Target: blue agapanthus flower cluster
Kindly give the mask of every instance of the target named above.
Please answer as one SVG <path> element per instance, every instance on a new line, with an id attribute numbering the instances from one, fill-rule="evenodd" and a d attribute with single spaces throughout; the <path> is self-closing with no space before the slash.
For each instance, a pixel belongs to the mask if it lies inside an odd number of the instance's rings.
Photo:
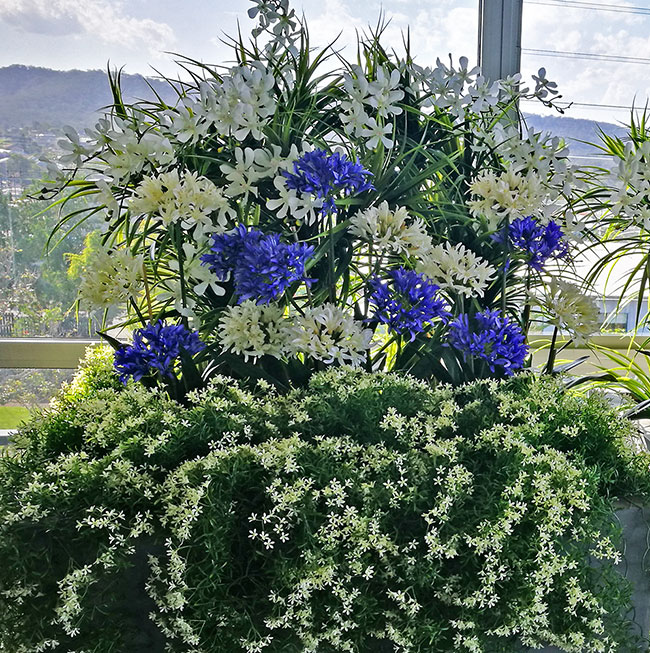
<path id="1" fill-rule="evenodd" d="M 418 333 L 422 332 L 430 325 L 431 321 L 437 318 L 446 319 L 449 315 L 444 300 L 437 295 L 439 288 L 420 273 L 402 268 L 389 271 L 387 279 L 374 278 L 368 282 L 373 291 L 369 302 L 376 307 L 374 319 L 385 324 L 398 334 L 410 333 L 411 342 Z"/>
<path id="2" fill-rule="evenodd" d="M 369 179 L 373 174 L 365 169 L 358 161 L 354 162 L 339 152 L 329 155 L 322 148 L 306 153 L 293 164 L 294 173 L 283 171 L 287 187 L 298 192 L 313 195 L 323 200 L 322 215 L 332 214 L 336 212 L 335 197 L 341 194 L 345 196 L 355 195 L 374 188 Z"/>
<path id="3" fill-rule="evenodd" d="M 564 235 L 560 226 L 551 219 L 546 225 L 541 225 L 536 218 L 530 216 L 519 218 L 512 221 L 507 228 L 507 236 L 509 243 L 512 247 L 525 253 L 528 265 L 540 272 L 549 258 L 562 258 L 568 254 L 568 243 L 563 240 Z M 498 242 L 506 242 L 505 229 L 494 237 Z"/>
<path id="4" fill-rule="evenodd" d="M 182 325 L 166 325 L 161 320 L 154 324 L 150 324 L 145 327 L 135 331 L 132 345 L 124 347 L 115 352 L 114 361 L 114 368 L 119 373 L 121 381 L 125 384 L 130 377 L 137 381 L 144 377 L 157 373 L 167 378 L 175 378 L 174 366 L 183 354 L 193 356 L 205 348 L 205 344 L 201 341 L 197 332 L 191 332 Z"/>
<path id="5" fill-rule="evenodd" d="M 505 374 L 509 376 L 522 367 L 528 352 L 528 347 L 525 342 L 525 338 L 518 324 L 506 316 L 502 316 L 498 311 L 485 310 L 476 314 L 471 321 L 467 314 L 462 314 L 450 323 L 449 340 L 452 346 L 469 356 L 476 357 L 486 361 L 491 372 L 495 373 L 498 367 Z"/>
<path id="6" fill-rule="evenodd" d="M 260 304 L 267 303 L 280 297 L 291 284 L 300 281 L 311 282 L 305 275 L 305 264 L 315 247 L 300 243 L 285 244 L 281 241 L 279 234 L 266 234 L 254 229 L 248 230 L 243 224 L 228 233 L 214 235 L 210 254 L 205 254 L 200 258 L 222 282 L 232 278 L 239 303 L 250 298 Z"/>

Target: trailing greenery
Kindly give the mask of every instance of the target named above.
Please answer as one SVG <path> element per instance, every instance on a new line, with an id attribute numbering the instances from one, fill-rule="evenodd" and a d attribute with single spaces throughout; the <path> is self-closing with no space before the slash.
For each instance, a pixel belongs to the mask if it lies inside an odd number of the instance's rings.
<path id="1" fill-rule="evenodd" d="M 77 652 L 160 651 L 225 652 L 380 651 L 518 651 L 521 646 L 557 645 L 563 651 L 639 651 L 626 618 L 630 588 L 611 564 L 618 558 L 616 521 L 605 495 L 648 494 L 647 457 L 627 453 L 624 444 L 632 429 L 599 399 L 568 397 L 553 379 L 523 375 L 508 381 L 481 381 L 453 388 L 396 375 L 334 369 L 314 375 L 307 387 L 282 395 L 263 381 L 250 389 L 227 377 L 214 378 L 207 389 L 189 394 L 188 405 L 179 405 L 162 392 L 131 383 L 123 389 L 110 369 L 110 353 L 101 349 L 92 354 L 53 406 L 23 429 L 14 448 L 0 460 L 0 649 L 14 653 L 49 650 Z"/>

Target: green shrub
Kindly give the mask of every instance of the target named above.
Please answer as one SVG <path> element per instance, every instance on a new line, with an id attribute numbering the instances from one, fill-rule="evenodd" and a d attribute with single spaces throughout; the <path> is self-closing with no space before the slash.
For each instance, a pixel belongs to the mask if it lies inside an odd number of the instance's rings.
<path id="1" fill-rule="evenodd" d="M 0 651 L 131 652 L 161 651 L 206 653 L 335 651 L 384 652 L 515 651 L 527 646 L 555 645 L 566 651 L 639 651 L 626 617 L 630 589 L 611 564 L 618 559 L 617 530 L 606 494 L 645 492 L 644 458 L 624 453 L 630 427 L 596 398 L 572 399 L 553 380 L 523 377 L 507 382 L 479 382 L 457 388 L 435 387 L 408 377 L 335 370 L 316 375 L 308 387 L 282 396 L 262 383 L 250 390 L 228 378 L 217 378 L 182 407 L 161 393 L 134 386 L 120 388 L 96 356 L 52 409 L 25 428 L 16 449 L 0 460 Z"/>

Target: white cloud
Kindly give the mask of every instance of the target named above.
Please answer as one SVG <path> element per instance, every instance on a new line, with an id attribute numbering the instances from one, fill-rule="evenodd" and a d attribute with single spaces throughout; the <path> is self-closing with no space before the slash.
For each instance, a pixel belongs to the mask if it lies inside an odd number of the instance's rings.
<path id="1" fill-rule="evenodd" d="M 115 44 L 134 49 L 146 48 L 154 54 L 168 48 L 176 41 L 173 29 L 167 24 L 147 18 L 136 18 L 125 14 L 125 2 L 105 0 L 1 0 L 0 5 L 0 20 L 21 30 L 32 33 L 57 36 L 70 35 L 89 35 L 107 43 Z"/>
<path id="2" fill-rule="evenodd" d="M 369 26 L 376 27 L 381 10 L 388 24 L 383 33 L 382 42 L 387 49 L 394 49 L 399 53 L 403 52 L 403 38 L 409 29 L 412 51 L 421 65 L 433 65 L 437 57 L 445 59 L 450 52 L 456 61 L 461 54 L 476 59 L 478 14 L 475 7 L 459 6 L 458 0 L 440 0 L 436 2 L 429 0 L 385 0 L 381 6 L 363 3 L 355 3 L 343 0 L 328 0 L 322 1 L 304 0 L 304 7 L 313 43 L 322 46 L 338 38 L 337 47 L 347 46 L 346 54 L 353 57 L 356 53 L 356 33 L 367 33 Z"/>
<path id="3" fill-rule="evenodd" d="M 650 58 L 650 37 L 648 33 L 648 17 L 620 12 L 590 11 L 525 4 L 522 47 L 529 48 Z M 549 78 L 557 81 L 564 99 L 575 102 L 630 106 L 636 98 L 636 105 L 643 105 L 650 91 L 646 74 L 647 67 L 641 64 L 559 57 L 542 54 L 523 54 L 522 65 L 524 72 L 529 73 L 541 66 L 546 67 Z M 592 108 L 573 106 L 566 115 L 577 117 L 587 117 L 603 121 L 614 122 L 627 119 L 627 112 L 623 110 Z"/>

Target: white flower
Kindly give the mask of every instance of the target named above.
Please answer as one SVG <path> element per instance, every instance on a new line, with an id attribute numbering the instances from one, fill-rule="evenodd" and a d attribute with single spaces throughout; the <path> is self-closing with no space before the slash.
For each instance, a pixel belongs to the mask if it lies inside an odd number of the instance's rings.
<path id="1" fill-rule="evenodd" d="M 516 172 L 511 167 L 498 175 L 491 171 L 483 171 L 475 181 L 471 183 L 469 187 L 472 194 L 480 198 L 468 202 L 471 213 L 476 216 L 481 216 L 486 218 L 491 229 L 496 229 L 503 218 L 507 217 L 511 219 L 532 215 L 538 216 L 542 214 L 544 202 L 547 197 L 547 193 L 538 175 L 531 172 L 524 176 Z"/>
<path id="2" fill-rule="evenodd" d="M 115 129 L 109 131 L 105 136 L 111 148 L 104 151 L 103 158 L 108 167 L 105 173 L 117 182 L 126 180 L 133 175 L 142 172 L 145 167 L 159 168 L 167 166 L 175 160 L 175 152 L 168 138 L 152 130 L 140 135 L 127 120 L 118 120 Z"/>
<path id="3" fill-rule="evenodd" d="M 545 68 L 539 68 L 537 75 L 531 75 L 536 84 L 534 95 L 541 100 L 545 100 L 549 95 L 554 96 L 558 94 L 557 83 L 551 81 L 546 78 L 546 72 Z"/>
<path id="4" fill-rule="evenodd" d="M 209 267 L 202 263 L 199 250 L 197 246 L 191 243 L 184 243 L 182 247 L 184 256 L 183 263 L 183 273 L 185 281 L 191 285 L 194 292 L 199 296 L 203 296 L 209 287 L 217 296 L 221 296 L 225 294 L 225 290 L 219 283 L 215 274 L 210 271 Z M 169 268 L 177 272 L 180 270 L 178 257 L 169 261 Z"/>
<path id="5" fill-rule="evenodd" d="M 386 67 L 382 66 L 377 69 L 377 76 L 375 80 L 369 84 L 368 89 L 369 97 L 364 101 L 369 105 L 376 109 L 378 115 L 384 118 L 388 118 L 389 114 L 398 115 L 402 113 L 402 108 L 393 104 L 403 99 L 404 95 L 404 91 L 398 88 L 400 81 L 400 71 L 394 68 L 389 75 Z"/>
<path id="6" fill-rule="evenodd" d="M 207 134 L 208 125 L 204 118 L 201 105 L 190 98 L 183 98 L 181 105 L 172 110 L 168 110 L 164 112 L 164 116 L 167 120 L 169 133 L 180 143 L 195 143 Z"/>
<path id="7" fill-rule="evenodd" d="M 239 305 L 226 308 L 221 318 L 218 330 L 218 337 L 224 350 L 244 356 L 246 361 L 250 357 L 256 358 L 261 356 L 268 355 L 279 358 L 285 353 L 290 337 L 289 322 L 284 316 L 284 309 L 274 304 L 258 305 L 253 300 L 246 300 Z"/>
<path id="8" fill-rule="evenodd" d="M 82 143 L 79 136 L 74 128 L 69 126 L 64 126 L 62 130 L 67 139 L 58 140 L 58 144 L 61 149 L 67 152 L 59 157 L 59 162 L 63 164 L 71 164 L 77 167 L 81 167 L 83 160 L 93 154 L 94 150 L 93 144 Z"/>
<path id="9" fill-rule="evenodd" d="M 103 179 L 95 179 L 95 185 L 98 190 L 98 199 L 105 206 L 109 220 L 119 215 L 120 211 L 120 205 L 107 181 Z"/>
<path id="10" fill-rule="evenodd" d="M 258 189 L 254 185 L 261 176 L 259 168 L 255 164 L 256 151 L 251 148 L 241 148 L 237 147 L 235 150 L 235 165 L 223 164 L 219 167 L 230 183 L 226 190 L 227 195 L 231 197 L 236 197 L 243 194 L 245 199 L 250 192 L 257 197 Z"/>
<path id="11" fill-rule="evenodd" d="M 171 303 L 176 311 L 181 315 L 190 319 L 196 326 L 200 322 L 197 315 L 194 310 L 197 304 L 195 300 L 184 292 L 180 277 L 176 275 L 172 277 L 168 277 L 161 281 L 156 287 L 156 299 L 164 303 Z"/>
<path id="12" fill-rule="evenodd" d="M 346 73 L 343 77 L 343 81 L 344 87 L 352 101 L 358 103 L 363 103 L 368 94 L 369 88 L 369 84 L 361 66 L 355 64 L 351 66 L 351 74 Z"/>
<path id="13" fill-rule="evenodd" d="M 220 84 L 201 83 L 200 88 L 203 115 L 208 126 L 213 125 L 221 136 L 232 136 L 240 142 L 250 135 L 256 140 L 261 140 L 263 136 L 262 130 L 268 119 L 275 112 L 275 101 L 271 93 L 276 81 L 262 63 L 253 61 L 247 64 L 233 68 Z"/>
<path id="14" fill-rule="evenodd" d="M 537 302 L 548 321 L 553 325 L 568 332 L 578 345 L 586 342 L 589 336 L 599 331 L 602 323 L 598 302 L 592 298 L 580 286 L 558 279 L 552 279 L 546 290 L 545 296 Z"/>
<path id="15" fill-rule="evenodd" d="M 417 218 L 409 220 L 409 215 L 406 207 L 398 207 L 390 211 L 388 202 L 384 201 L 377 207 L 370 207 L 366 210 L 357 212 L 350 220 L 350 233 L 365 241 L 371 242 L 378 251 L 417 256 L 424 255 L 433 245 L 421 219 Z"/>
<path id="16" fill-rule="evenodd" d="M 280 194 L 279 198 L 271 198 L 267 200 L 266 205 L 269 210 L 276 212 L 277 218 L 286 219 L 290 216 L 298 221 L 302 221 L 308 224 L 313 224 L 317 218 L 317 211 L 321 209 L 323 204 L 323 199 L 314 196 L 310 194 L 299 194 L 294 190 L 287 187 L 285 176 L 279 175 L 274 180 L 274 185 Z"/>
<path id="17" fill-rule="evenodd" d="M 478 113 L 490 109 L 496 105 L 499 99 L 499 92 L 500 86 L 498 81 L 491 83 L 487 81 L 484 77 L 480 76 L 476 79 L 476 83 L 468 88 L 468 93 L 465 99 L 471 112 Z"/>
<path id="18" fill-rule="evenodd" d="M 349 135 L 361 136 L 365 125 L 369 118 L 368 114 L 365 111 L 362 103 L 354 101 L 349 102 L 342 102 L 341 107 L 345 112 L 338 114 L 344 127 L 344 131 Z"/>
<path id="19" fill-rule="evenodd" d="M 93 308 L 105 308 L 116 306 L 138 297 L 142 289 L 143 259 L 141 255 L 135 256 L 127 249 L 119 249 L 111 250 L 103 246 L 99 250 L 93 251 L 89 257 L 82 275 L 79 291 L 80 301 L 87 304 Z"/>
<path id="20" fill-rule="evenodd" d="M 254 161 L 258 167 L 258 174 L 260 178 L 267 177 L 274 177 L 280 169 L 287 169 L 294 160 L 298 158 L 298 151 L 294 143 L 291 148 L 292 150 L 289 157 L 281 157 L 282 148 L 278 145 L 271 145 L 269 149 L 259 148 L 255 150 L 254 157 Z"/>
<path id="21" fill-rule="evenodd" d="M 373 332 L 369 329 L 365 329 L 347 313 L 333 304 L 324 304 L 318 307 L 307 309 L 304 315 L 295 319 L 290 346 L 293 353 L 303 353 L 310 357 L 329 364 L 335 362 L 356 366 L 365 363 L 366 351 L 370 348 Z"/>
<path id="22" fill-rule="evenodd" d="M 486 288 L 496 275 L 496 270 L 486 261 L 460 243 L 452 247 L 449 241 L 432 248 L 417 264 L 416 269 L 443 289 L 452 290 L 468 297 L 475 296 L 482 297 Z"/>
<path id="23" fill-rule="evenodd" d="M 369 149 L 374 150 L 378 148 L 380 142 L 387 148 L 393 148 L 394 141 L 388 136 L 392 134 L 393 128 L 391 122 L 384 125 L 379 124 L 374 118 L 369 118 L 362 129 L 361 134 L 364 137 L 368 138 L 366 145 Z"/>
<path id="24" fill-rule="evenodd" d="M 128 205 L 133 214 L 157 214 L 165 225 L 180 222 L 184 228 L 188 229 L 198 226 L 200 232 L 221 232 L 227 230 L 229 223 L 236 215 L 221 190 L 205 177 L 201 177 L 195 172 L 184 171 L 180 173 L 175 169 L 155 177 L 145 177 L 135 190 L 135 194 Z M 216 224 L 212 217 L 216 212 Z"/>

